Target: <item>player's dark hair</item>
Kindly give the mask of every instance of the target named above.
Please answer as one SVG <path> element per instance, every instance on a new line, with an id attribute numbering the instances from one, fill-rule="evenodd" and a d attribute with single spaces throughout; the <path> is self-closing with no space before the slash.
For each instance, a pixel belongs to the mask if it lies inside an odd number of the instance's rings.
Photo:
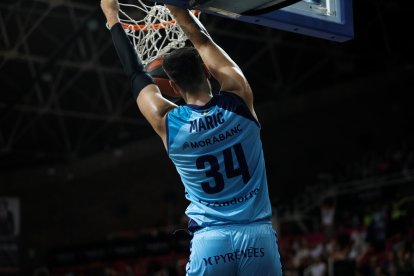
<path id="1" fill-rule="evenodd" d="M 169 78 L 176 83 L 179 87 L 185 91 L 190 93 L 197 90 L 200 86 L 205 76 L 202 60 L 198 52 L 195 48 L 191 47 L 184 47 L 173 51 L 164 57 L 163 67 Z"/>

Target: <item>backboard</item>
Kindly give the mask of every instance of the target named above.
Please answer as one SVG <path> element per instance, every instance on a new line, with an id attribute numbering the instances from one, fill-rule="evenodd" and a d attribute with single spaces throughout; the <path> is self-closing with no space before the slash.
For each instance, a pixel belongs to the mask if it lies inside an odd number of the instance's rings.
<path id="1" fill-rule="evenodd" d="M 250 23 L 302 34 L 329 40 L 340 42 L 344 42 L 353 38 L 353 23 L 352 0 L 250 0 L 235 0 L 231 1 L 225 0 L 158 0 L 157 3 L 166 3 L 187 8 L 198 9 L 206 13 L 223 16 Z"/>

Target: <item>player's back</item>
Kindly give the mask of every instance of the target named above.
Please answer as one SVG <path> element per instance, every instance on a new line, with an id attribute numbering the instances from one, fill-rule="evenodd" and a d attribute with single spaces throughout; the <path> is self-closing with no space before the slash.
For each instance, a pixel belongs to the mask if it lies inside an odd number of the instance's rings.
<path id="1" fill-rule="evenodd" d="M 260 126 L 251 113 L 242 99 L 233 93 L 221 92 L 213 97 L 209 103 L 203 106 L 185 105 L 172 110 L 167 116 L 167 132 L 168 154 L 175 165 L 185 187 L 186 197 L 191 203 L 185 213 L 200 226 L 246 223 L 270 219 L 271 209 L 268 193 L 266 173 L 260 136 Z"/>

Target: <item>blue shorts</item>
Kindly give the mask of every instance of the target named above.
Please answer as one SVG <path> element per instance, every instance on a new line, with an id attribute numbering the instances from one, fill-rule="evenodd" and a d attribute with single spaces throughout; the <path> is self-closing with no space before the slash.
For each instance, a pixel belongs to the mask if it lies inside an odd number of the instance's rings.
<path id="1" fill-rule="evenodd" d="M 232 225 L 207 227 L 195 232 L 190 247 L 190 257 L 186 267 L 187 276 L 198 275 L 213 275 L 217 276 L 224 275 L 228 276 L 237 275 L 259 275 L 263 276 L 267 275 L 277 276 L 282 275 L 280 256 L 278 250 L 276 235 L 271 224 L 262 222 L 244 225 Z"/>

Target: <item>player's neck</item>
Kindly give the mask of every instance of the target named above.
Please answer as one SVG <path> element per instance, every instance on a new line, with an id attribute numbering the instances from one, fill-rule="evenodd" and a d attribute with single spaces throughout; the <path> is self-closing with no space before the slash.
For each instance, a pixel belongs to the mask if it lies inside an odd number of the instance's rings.
<path id="1" fill-rule="evenodd" d="M 193 105 L 202 106 L 206 105 L 211 99 L 212 98 L 212 94 L 210 92 L 209 94 L 205 94 L 199 97 L 195 98 L 191 97 L 192 98 L 187 98 L 187 99 L 186 103 L 189 104 Z"/>
<path id="2" fill-rule="evenodd" d="M 186 93 L 185 98 L 186 103 L 188 104 L 197 105 L 201 106 L 207 104 L 211 99 L 212 98 L 211 87 L 207 81 L 206 84 L 199 88 L 201 89 L 196 92 L 190 93 Z"/>

